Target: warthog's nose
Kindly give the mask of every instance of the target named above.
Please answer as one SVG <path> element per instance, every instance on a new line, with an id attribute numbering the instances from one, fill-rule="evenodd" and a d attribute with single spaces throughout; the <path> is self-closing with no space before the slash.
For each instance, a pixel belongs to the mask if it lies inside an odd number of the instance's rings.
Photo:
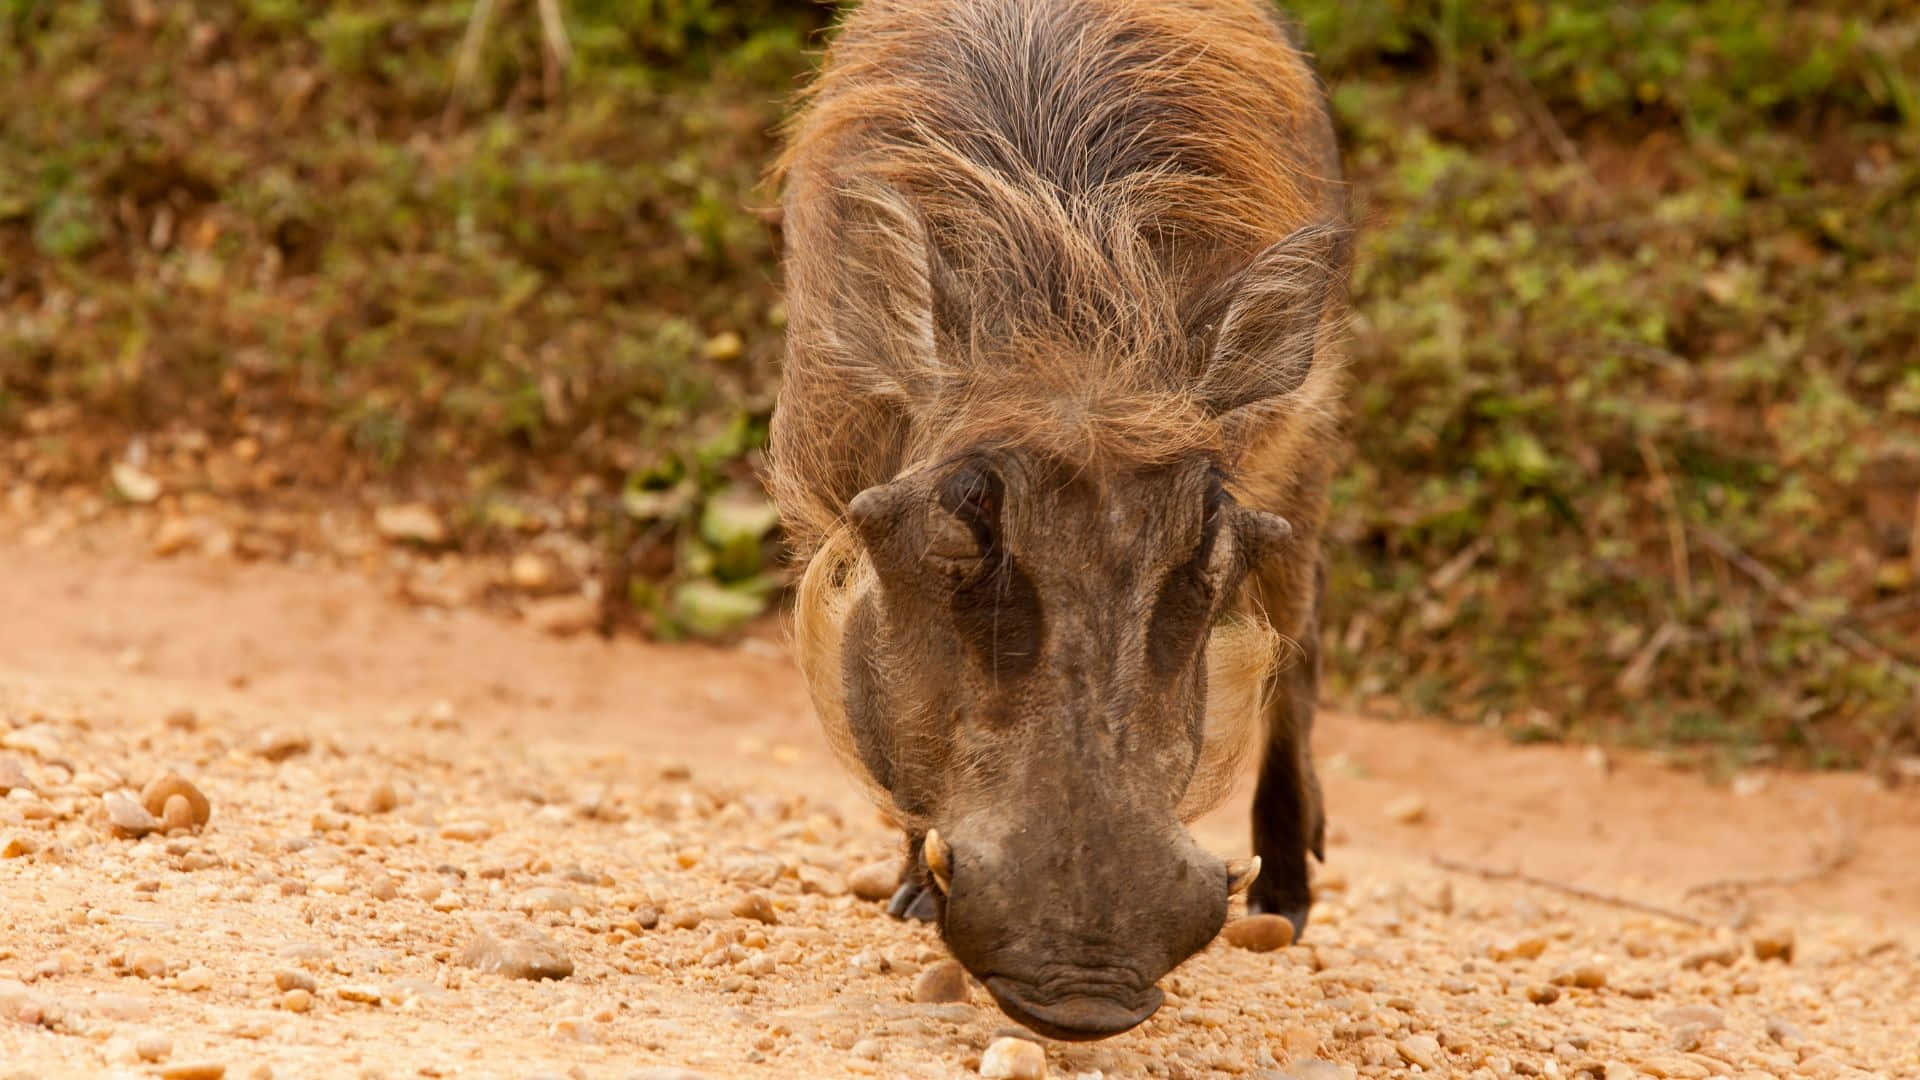
<path id="1" fill-rule="evenodd" d="M 1000 976 L 989 976 L 983 984 L 1006 1015 L 1044 1037 L 1062 1041 L 1089 1041 L 1109 1037 L 1133 1028 L 1153 1015 L 1164 1002 L 1164 994 L 1154 985 L 1124 1001 L 1109 996 L 1067 995 L 1045 1002 L 1034 999 L 1032 989 L 1015 980 Z"/>

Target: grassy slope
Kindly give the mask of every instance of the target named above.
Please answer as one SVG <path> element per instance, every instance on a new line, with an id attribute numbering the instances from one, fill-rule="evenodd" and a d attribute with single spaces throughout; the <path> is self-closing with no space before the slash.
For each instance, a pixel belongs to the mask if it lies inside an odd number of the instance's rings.
<path id="1" fill-rule="evenodd" d="M 1900 5 L 1699 3 L 1413 4 L 1309 4 L 1307 26 L 1330 72 L 1372 231 L 1361 258 L 1355 463 L 1342 490 L 1335 669 L 1429 709 L 1494 719 L 1522 735 L 1552 735 L 1575 720 L 1642 741 L 1801 748 L 1820 761 L 1846 761 L 1914 738 L 1914 694 L 1893 668 L 1835 643 L 1834 620 L 1914 589 L 1898 540 L 1912 527 L 1915 494 L 1897 455 L 1920 448 L 1920 101 L 1920 18 Z M 1859 628 L 1910 658 L 1920 657 L 1912 615 Z M 1740 569 L 1742 553 L 1794 586 L 1805 602 L 1792 611 Z"/>
<path id="2" fill-rule="evenodd" d="M 1528 738 L 1579 730 L 1840 763 L 1915 745 L 1914 695 L 1874 647 L 1920 662 L 1920 609 L 1903 544 L 1920 477 L 1898 454 L 1920 450 L 1920 18 L 1898 3 L 1311 1 L 1298 6 L 1331 83 L 1364 215 L 1352 462 L 1338 496 L 1331 669 L 1340 693 L 1501 724 Z M 333 491 L 424 493 L 455 509 L 466 546 L 506 546 L 541 519 L 641 536 L 638 597 L 663 632 L 754 610 L 767 590 L 749 472 L 771 393 L 780 322 L 771 246 L 754 183 L 819 11 L 804 2 L 567 2 L 578 61 L 563 95 L 550 97 L 531 3 L 503 3 L 475 86 L 450 117 L 448 87 L 468 4 L 246 0 L 207 4 L 0 1 L 0 356 L 0 430 L 14 431 L 9 468 L 42 484 L 100 484 L 107 460 L 139 432 L 175 488 L 206 482 L 199 446 L 252 441 L 277 468 L 221 493 L 270 504 Z M 1789 606 L 1757 586 L 1727 545 L 1780 576 L 1802 599 Z M 1834 624 L 1851 613 L 1868 646 L 1839 644 Z M 700 603 L 665 601 L 690 581 Z"/>

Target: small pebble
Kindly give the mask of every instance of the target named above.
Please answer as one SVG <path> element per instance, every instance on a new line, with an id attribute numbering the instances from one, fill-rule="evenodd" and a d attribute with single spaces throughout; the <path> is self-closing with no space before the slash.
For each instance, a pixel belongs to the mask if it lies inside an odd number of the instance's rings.
<path id="1" fill-rule="evenodd" d="M 1265 914 L 1245 917 L 1228 924 L 1222 932 L 1222 936 L 1230 945 L 1256 952 L 1267 952 L 1285 948 L 1292 944 L 1294 933 L 1292 923 L 1282 916 Z"/>
<path id="2" fill-rule="evenodd" d="M 377 900 L 386 901 L 396 899 L 399 895 L 399 888 L 392 876 L 376 870 L 368 886 L 368 895 Z"/>
<path id="3" fill-rule="evenodd" d="M 938 1004 L 963 1002 L 968 999 L 969 991 L 965 970 L 957 961 L 947 960 L 923 970 L 916 978 L 911 991 L 912 1001 L 921 1004 Z"/>
<path id="4" fill-rule="evenodd" d="M 528 624 L 539 631 L 556 636 L 569 636 L 590 630 L 599 624 L 601 613 L 601 603 L 593 596 L 578 593 L 527 602 L 521 611 Z"/>
<path id="5" fill-rule="evenodd" d="M 142 1061 L 153 1063 L 162 1061 L 171 1055 L 173 1046 L 171 1038 L 163 1033 L 151 1032 L 139 1036 L 134 1045 L 135 1052 Z"/>
<path id="6" fill-rule="evenodd" d="M 594 906 L 592 902 L 573 890 L 562 887 L 544 886 L 528 890 L 515 899 L 513 906 L 516 910 L 528 912 L 545 912 L 568 913 L 576 909 L 590 909 Z"/>
<path id="7" fill-rule="evenodd" d="M 169 833 L 189 831 L 197 826 L 191 803 L 185 796 L 177 794 L 168 795 L 160 817 L 164 831 Z"/>
<path id="8" fill-rule="evenodd" d="M 363 803 L 364 811 L 371 815 L 385 814 L 395 809 L 398 805 L 398 797 L 393 785 L 383 782 L 371 788 Z"/>
<path id="9" fill-rule="evenodd" d="M 207 967 L 196 965 L 185 970 L 177 976 L 174 984 L 176 989 L 186 992 L 197 992 L 209 989 L 213 986 L 214 980 L 213 973 Z"/>
<path id="10" fill-rule="evenodd" d="M 482 841 L 492 836 L 492 828 L 486 822 L 469 820 L 450 822 L 440 828 L 440 836 L 446 839 L 473 842 Z"/>
<path id="11" fill-rule="evenodd" d="M 1681 959 L 1680 964 L 1682 968 L 1690 970 L 1700 970 L 1712 965 L 1731 966 L 1739 959 L 1739 951 L 1734 945 L 1723 943 L 1694 951 Z"/>
<path id="12" fill-rule="evenodd" d="M 1437 1040 L 1431 1035 L 1414 1035 L 1400 1039 L 1395 1045 L 1400 1057 L 1407 1063 L 1431 1071 L 1438 1066 L 1441 1050 Z"/>
<path id="13" fill-rule="evenodd" d="M 311 749 L 311 738 L 304 733 L 282 729 L 269 729 L 261 733 L 255 741 L 254 753 L 272 762 L 281 762 Z"/>
<path id="14" fill-rule="evenodd" d="M 0 757 L 0 795 L 4 795 L 16 789 L 24 790 L 30 792 L 34 790 L 34 785 L 20 764 L 14 757 Z"/>
<path id="15" fill-rule="evenodd" d="M 299 1013 L 305 1013 L 311 1010 L 314 999 L 312 992 L 306 988 L 295 987 L 285 991 L 280 998 L 280 1007 L 288 1012 Z"/>
<path id="16" fill-rule="evenodd" d="M 731 914 L 736 917 L 755 920 L 764 924 L 772 925 L 777 923 L 777 918 L 769 898 L 762 892 L 752 892 L 742 896 L 731 906 Z"/>
<path id="17" fill-rule="evenodd" d="M 1536 1004 L 1545 1005 L 1554 1003 L 1560 996 L 1560 991 L 1557 987 L 1550 984 L 1536 984 L 1528 987 L 1526 991 L 1526 996 L 1529 1001 Z"/>
<path id="18" fill-rule="evenodd" d="M 281 969 L 274 973 L 273 978 L 276 988 L 285 991 L 295 989 L 301 989 L 311 992 L 317 989 L 317 985 L 313 977 L 305 972 L 293 969 Z"/>
<path id="19" fill-rule="evenodd" d="M 728 859 L 721 867 L 723 875 L 734 884 L 764 888 L 773 886 L 783 874 L 784 867 L 779 859 L 768 856 L 748 855 Z"/>
<path id="20" fill-rule="evenodd" d="M 1791 927 L 1779 927 L 1765 930 L 1755 934 L 1752 940 L 1754 955 L 1759 960 L 1775 960 L 1785 963 L 1792 963 L 1795 944 L 1795 935 Z"/>
<path id="21" fill-rule="evenodd" d="M 108 791 L 101 797 L 110 825 L 119 834 L 130 837 L 143 836 L 160 828 L 160 821 L 143 806 L 131 796 L 123 791 Z"/>
<path id="22" fill-rule="evenodd" d="M 892 896 L 898 884 L 899 876 L 899 864 L 888 862 L 877 862 L 862 866 L 849 875 L 847 882 L 849 888 L 856 897 L 869 901 L 886 901 Z"/>
<path id="23" fill-rule="evenodd" d="M 1604 987 L 1607 981 L 1606 971 L 1598 964 L 1589 962 L 1565 968 L 1554 974 L 1551 981 L 1555 986 L 1570 986 L 1585 989 L 1598 989 Z"/>
<path id="24" fill-rule="evenodd" d="M 846 880 L 838 876 L 817 868 L 803 865 L 798 869 L 797 874 L 803 893 L 837 897 L 847 893 L 848 887 Z"/>
<path id="25" fill-rule="evenodd" d="M 1307 1026 L 1296 1024 L 1289 1027 L 1281 1033 L 1278 1041 L 1289 1059 L 1310 1058 L 1317 1054 L 1321 1047 L 1322 1037 L 1320 1033 Z"/>
<path id="26" fill-rule="evenodd" d="M 376 987 L 361 985 L 341 985 L 334 990 L 335 996 L 344 1001 L 366 1004 L 379 1005 L 383 998 L 382 992 Z"/>
<path id="27" fill-rule="evenodd" d="M 391 541 L 416 543 L 426 546 L 435 546 L 446 542 L 449 537 L 447 526 L 437 511 L 429 505 L 417 502 L 381 506 L 375 510 L 375 527 L 381 536 Z"/>
<path id="28" fill-rule="evenodd" d="M 1532 959 L 1539 957 L 1547 948 L 1548 942 L 1545 937 L 1538 935 L 1529 935 L 1497 943 L 1489 948 L 1488 955 L 1496 961 L 1504 961 L 1517 958 Z"/>
<path id="29" fill-rule="evenodd" d="M 1409 795 L 1392 801 L 1383 808 L 1386 815 L 1389 819 L 1400 824 L 1411 825 L 1424 822 L 1428 816 L 1425 801 L 1418 796 Z"/>
<path id="30" fill-rule="evenodd" d="M 162 1080 L 221 1080 L 227 1070 L 223 1063 L 201 1062 L 193 1062 L 164 1067 L 159 1074 Z"/>
<path id="31" fill-rule="evenodd" d="M 555 576 L 552 564 L 544 555 L 531 552 L 522 552 L 514 555 L 509 568 L 509 578 L 516 587 L 524 591 L 535 592 L 548 588 Z"/>
<path id="32" fill-rule="evenodd" d="M 156 950 L 149 948 L 141 948 L 133 951 L 128 957 L 127 966 L 131 973 L 141 978 L 158 978 L 165 974 L 168 966 L 163 956 Z"/>
<path id="33" fill-rule="evenodd" d="M 1773 1017 L 1766 1020 L 1764 1029 L 1768 1039 L 1782 1047 L 1804 1041 L 1804 1035 L 1795 1025 L 1781 1018 Z"/>
<path id="34" fill-rule="evenodd" d="M 979 1075 L 988 1080 L 1044 1080 L 1047 1074 L 1045 1054 L 1040 1046 L 1028 1040 L 1012 1037 L 1002 1037 L 994 1040 L 983 1054 L 979 1066 Z"/>
<path id="35" fill-rule="evenodd" d="M 156 776 L 146 784 L 141 793 L 141 803 L 149 813 L 166 820 L 166 808 L 170 798 L 181 797 L 187 802 L 190 812 L 190 827 L 204 826 L 210 819 L 210 804 L 206 796 L 192 783 L 175 773 L 168 771 Z"/>
<path id="36" fill-rule="evenodd" d="M 500 974 L 507 977 L 532 980 L 563 979 L 572 975 L 574 964 L 559 944 L 523 920 L 494 919 L 486 928 L 479 930 L 461 955 L 461 963 L 481 971 Z"/>

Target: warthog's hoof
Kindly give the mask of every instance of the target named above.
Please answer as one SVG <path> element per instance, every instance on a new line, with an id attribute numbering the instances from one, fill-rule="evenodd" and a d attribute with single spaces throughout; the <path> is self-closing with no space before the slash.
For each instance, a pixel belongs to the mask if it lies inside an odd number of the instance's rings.
<path id="1" fill-rule="evenodd" d="M 937 917 L 936 903 L 931 890 L 910 881 L 905 881 L 900 884 L 889 902 L 887 909 L 888 914 L 897 919 L 913 919 L 925 922 L 935 921 Z"/>
<path id="2" fill-rule="evenodd" d="M 1274 911 L 1266 910 L 1266 905 L 1256 901 L 1250 901 L 1247 908 L 1247 915 L 1252 916 L 1272 914 L 1284 917 L 1293 927 L 1292 943 L 1300 943 L 1308 922 L 1309 909 L 1305 906 L 1297 907 L 1290 910 Z"/>

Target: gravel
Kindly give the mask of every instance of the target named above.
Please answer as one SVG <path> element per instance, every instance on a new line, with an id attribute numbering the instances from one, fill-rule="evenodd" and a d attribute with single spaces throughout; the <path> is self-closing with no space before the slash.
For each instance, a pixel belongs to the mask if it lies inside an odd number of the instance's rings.
<path id="1" fill-rule="evenodd" d="M 1085 1045 L 1044 1041 L 1006 1020 L 947 953 L 934 927 L 884 917 L 898 874 L 898 837 L 852 802 L 819 797 L 766 747 L 682 763 L 584 740 L 482 737 L 473 708 L 349 709 L 323 724 L 292 706 L 242 709 L 215 695 L 191 703 L 192 724 L 165 720 L 188 707 L 169 692 L 154 713 L 123 718 L 124 701 L 32 703 L 0 684 L 0 845 L 7 902 L 0 910 L 0 1006 L 10 1067 L 48 1076 L 207 1076 L 460 1075 L 681 1078 L 1006 1076 L 1405 1080 L 1412 1078 L 1846 1077 L 1919 1075 L 1920 963 L 1905 931 L 1837 916 L 1760 917 L 1749 932 L 1696 927 L 1334 844 L 1306 942 L 1279 917 L 1233 918 L 1218 941 L 1162 982 L 1167 1005 L 1133 1033 Z M 300 752 L 262 754 L 267 730 Z M 200 815 L 187 788 L 220 804 Z"/>

